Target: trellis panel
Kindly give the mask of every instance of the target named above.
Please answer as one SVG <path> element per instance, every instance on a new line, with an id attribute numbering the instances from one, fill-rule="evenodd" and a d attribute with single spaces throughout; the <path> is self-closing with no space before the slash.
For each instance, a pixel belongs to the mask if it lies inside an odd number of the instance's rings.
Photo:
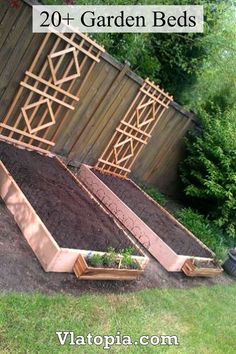
<path id="1" fill-rule="evenodd" d="M 144 145 L 146 145 L 151 137 L 152 132 L 158 121 L 173 99 L 168 93 L 166 93 L 147 79 L 146 79 L 140 89 L 124 117 L 119 124 L 108 145 L 96 164 L 96 169 L 100 170 L 106 173 L 121 177 L 122 178 L 127 178 L 135 161 Z"/>
<path id="2" fill-rule="evenodd" d="M 46 154 L 54 145 L 59 132 L 63 125 L 69 111 L 75 109 L 75 105 L 79 100 L 79 95 L 82 87 L 92 70 L 95 64 L 100 61 L 100 56 L 104 49 L 85 35 L 81 33 L 64 34 L 54 33 L 47 33 L 29 69 L 25 73 L 25 77 L 20 83 L 20 87 L 9 108 L 6 115 L 0 123 L 0 139 L 23 146 Z"/>

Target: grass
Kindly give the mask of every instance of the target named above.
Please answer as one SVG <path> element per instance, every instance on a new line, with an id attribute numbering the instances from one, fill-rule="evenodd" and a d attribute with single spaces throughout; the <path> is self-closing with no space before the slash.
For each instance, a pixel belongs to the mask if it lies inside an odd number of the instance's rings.
<path id="1" fill-rule="evenodd" d="M 224 261 L 226 258 L 228 249 L 233 246 L 229 239 L 227 237 L 225 233 L 210 220 L 191 208 L 182 208 L 174 210 L 176 211 L 172 212 L 176 218 L 216 254 L 216 258 L 220 261 Z M 146 187 L 142 186 L 142 189 L 161 205 L 165 207 L 168 201 L 168 199 L 154 188 Z"/>
<path id="2" fill-rule="evenodd" d="M 235 353 L 236 333 L 236 308 L 235 304 L 236 292 L 236 286 L 216 286 L 209 288 L 202 287 L 189 290 L 172 289 L 164 290 L 157 289 L 147 290 L 132 294 L 118 295 L 85 295 L 78 298 L 62 295 L 50 297 L 42 294 L 28 295 L 12 294 L 0 295 L 0 353 L 33 353 L 51 354 L 75 352 L 85 354 L 106 352 L 101 348 L 94 346 L 70 347 L 68 343 L 60 347 L 55 331 L 74 331 L 76 336 L 90 333 L 94 335 L 104 335 L 115 334 L 120 331 L 122 335 L 130 335 L 135 339 L 142 335 L 177 335 L 180 346 L 145 347 L 135 346 L 131 347 L 115 346 L 110 349 L 110 353 L 174 353 L 189 354 L 194 353 L 208 354 Z"/>

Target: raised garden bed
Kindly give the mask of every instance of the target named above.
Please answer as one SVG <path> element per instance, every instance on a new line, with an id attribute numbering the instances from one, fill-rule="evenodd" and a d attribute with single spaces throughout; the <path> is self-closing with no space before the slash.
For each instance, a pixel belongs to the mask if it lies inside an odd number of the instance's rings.
<path id="1" fill-rule="evenodd" d="M 116 217 L 163 266 L 169 271 L 181 271 L 183 266 L 188 259 L 213 260 L 215 254 L 209 249 L 162 207 L 154 201 L 133 182 L 130 180 L 122 180 L 113 176 L 103 174 L 86 165 L 82 165 L 79 172 L 79 178 L 86 186 Z"/>
<path id="2" fill-rule="evenodd" d="M 133 257 L 137 259 L 142 269 L 146 266 L 148 259 L 129 235 L 97 201 L 85 187 L 75 178 L 57 157 L 48 157 L 32 152 L 20 149 L 0 141 L 0 194 L 11 212 L 24 235 L 43 267 L 45 271 L 66 272 L 72 272 L 75 263 L 79 255 L 86 257 L 91 250 L 96 253 L 105 253 L 109 247 L 113 247 L 117 252 L 122 248 L 132 247 L 134 251 Z"/>
<path id="3" fill-rule="evenodd" d="M 184 273 L 188 276 L 193 277 L 197 276 L 202 277 L 213 277 L 219 274 L 223 271 L 222 267 L 217 264 L 216 262 L 212 261 L 206 261 L 190 259 L 185 262 L 185 263 L 182 269 Z"/>

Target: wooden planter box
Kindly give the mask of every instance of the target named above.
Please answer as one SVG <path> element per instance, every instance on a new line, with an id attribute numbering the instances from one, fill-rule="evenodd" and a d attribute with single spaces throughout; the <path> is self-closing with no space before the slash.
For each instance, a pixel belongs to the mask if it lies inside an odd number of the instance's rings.
<path id="1" fill-rule="evenodd" d="M 209 254 L 209 257 L 200 257 L 193 255 L 183 254 L 179 254 L 173 249 L 155 232 L 132 210 L 93 172 L 92 167 L 84 164 L 82 164 L 79 171 L 78 177 L 94 196 L 96 196 L 110 211 L 136 238 L 150 253 L 154 257 L 158 260 L 165 269 L 172 272 L 181 271 L 186 261 L 190 259 L 209 260 L 213 260 L 215 255 L 212 251 L 199 240 L 188 230 L 181 224 L 176 219 L 157 203 L 154 201 L 136 185 L 133 181 L 129 180 L 132 184 L 142 192 L 148 199 L 152 201 L 161 212 L 167 216 L 169 222 L 175 224 L 185 232 L 187 238 L 191 238 L 192 241 L 196 243 Z"/>
<path id="2" fill-rule="evenodd" d="M 119 281 L 126 280 L 133 280 L 135 279 L 145 271 L 141 269 L 142 265 L 140 263 L 140 269 L 129 269 L 107 268 L 101 268 L 88 266 L 88 265 L 84 256 L 80 254 L 74 266 L 74 271 L 78 279 L 91 280 L 121 280 Z"/>
<path id="3" fill-rule="evenodd" d="M 76 249 L 60 247 L 32 206 L 29 201 L 5 166 L 1 160 L 0 162 L 0 195 L 11 213 L 22 232 L 25 238 L 35 254 L 43 268 L 47 272 L 73 272 L 75 262 L 77 261 L 78 257 L 86 257 L 91 250 Z M 117 227 L 121 229 L 125 236 L 129 238 L 129 240 L 133 242 L 134 247 L 140 255 L 134 256 L 134 257 L 139 263 L 142 269 L 144 269 L 149 261 L 147 256 L 143 253 L 120 225 L 116 223 Z M 60 160 L 54 157 L 78 184 L 78 188 L 82 188 L 97 204 L 105 213 L 109 214 L 90 193 L 75 177 Z M 96 252 L 101 254 L 104 252 Z"/>
<path id="4" fill-rule="evenodd" d="M 197 277 L 195 276 L 204 277 L 214 277 L 218 275 L 223 272 L 223 269 L 219 266 L 215 265 L 214 269 L 213 267 L 204 267 L 204 265 L 200 266 L 198 265 L 197 267 L 194 263 L 194 260 L 191 259 L 186 261 L 182 269 L 185 274 L 190 277 Z"/>

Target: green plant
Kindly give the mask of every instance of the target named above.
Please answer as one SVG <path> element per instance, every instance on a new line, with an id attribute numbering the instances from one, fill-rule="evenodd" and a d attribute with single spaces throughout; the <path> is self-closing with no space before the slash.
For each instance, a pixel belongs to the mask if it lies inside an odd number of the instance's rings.
<path id="1" fill-rule="evenodd" d="M 93 267 L 97 267 L 98 268 L 103 266 L 103 256 L 99 254 L 93 254 L 93 255 L 87 258 L 87 263 Z"/>
<path id="2" fill-rule="evenodd" d="M 176 218 L 184 225 L 197 237 L 216 254 L 216 258 L 219 260 L 223 260 L 226 258 L 227 252 L 230 242 L 227 238 L 227 235 L 224 234 L 223 231 L 207 218 L 200 214 L 196 211 L 190 208 L 184 208 L 175 212 Z"/>
<path id="3" fill-rule="evenodd" d="M 187 140 L 187 157 L 181 165 L 180 172 L 181 179 L 184 187 L 184 191 L 190 202 L 194 206 L 214 220 L 214 224 L 224 228 L 233 241 L 236 239 L 236 122 L 235 118 L 236 114 L 236 107 L 223 113 L 217 109 L 214 117 L 204 111 L 201 112 L 201 119 L 204 127 L 200 135 L 191 133 Z"/>
<path id="4" fill-rule="evenodd" d="M 117 253 L 116 253 L 114 248 L 110 247 L 109 247 L 107 251 L 102 257 L 103 265 L 106 267 L 110 267 L 114 266 L 117 262 Z"/>
<path id="5" fill-rule="evenodd" d="M 167 204 L 167 198 L 156 189 L 157 188 L 152 187 L 148 187 L 144 185 L 139 186 L 142 188 L 145 193 L 146 193 L 157 202 L 161 205 L 164 206 Z"/>
<path id="6" fill-rule="evenodd" d="M 183 353 L 235 354 L 236 331 L 235 298 L 236 298 L 236 283 L 213 286 L 213 282 L 205 280 L 204 286 L 195 286 L 191 289 L 181 289 L 168 288 L 168 281 L 164 289 L 144 289 L 140 291 L 124 291 L 122 283 L 120 287 L 113 287 L 114 291 L 111 292 L 110 287 L 104 286 L 101 292 L 101 285 L 96 283 L 93 288 L 90 286 L 88 292 L 83 288 L 83 293 L 79 289 L 75 295 L 67 294 L 72 290 L 64 286 L 62 294 L 43 294 L 41 292 L 35 293 L 4 292 L 0 294 L 0 314 L 1 341 L 0 341 L 0 353 L 4 354 L 36 353 L 89 353 L 90 354 L 107 353 L 127 354 L 156 354 L 157 352 L 183 354 Z M 180 346 L 154 346 L 149 343 L 144 349 L 141 346 L 110 345 L 110 350 L 103 350 L 95 345 L 89 345 L 85 340 L 85 345 L 70 345 L 70 334 L 67 337 L 62 333 L 62 338 L 65 337 L 65 345 L 59 345 L 58 336 L 55 334 L 68 328 L 79 329 L 79 335 L 87 337 L 88 333 L 107 335 L 108 330 L 116 336 L 118 329 L 122 338 L 124 333 L 128 333 L 131 338 L 138 338 L 144 335 L 151 336 L 158 331 L 158 334 L 174 333 L 179 338 Z M 95 285 L 98 285 L 98 292 Z"/>
<path id="7" fill-rule="evenodd" d="M 129 268 L 134 269 L 138 268 L 138 265 L 136 261 L 132 258 L 133 248 L 127 248 L 123 250 L 122 249 L 121 256 L 122 254 L 122 259 L 121 264 L 122 268 Z"/>

